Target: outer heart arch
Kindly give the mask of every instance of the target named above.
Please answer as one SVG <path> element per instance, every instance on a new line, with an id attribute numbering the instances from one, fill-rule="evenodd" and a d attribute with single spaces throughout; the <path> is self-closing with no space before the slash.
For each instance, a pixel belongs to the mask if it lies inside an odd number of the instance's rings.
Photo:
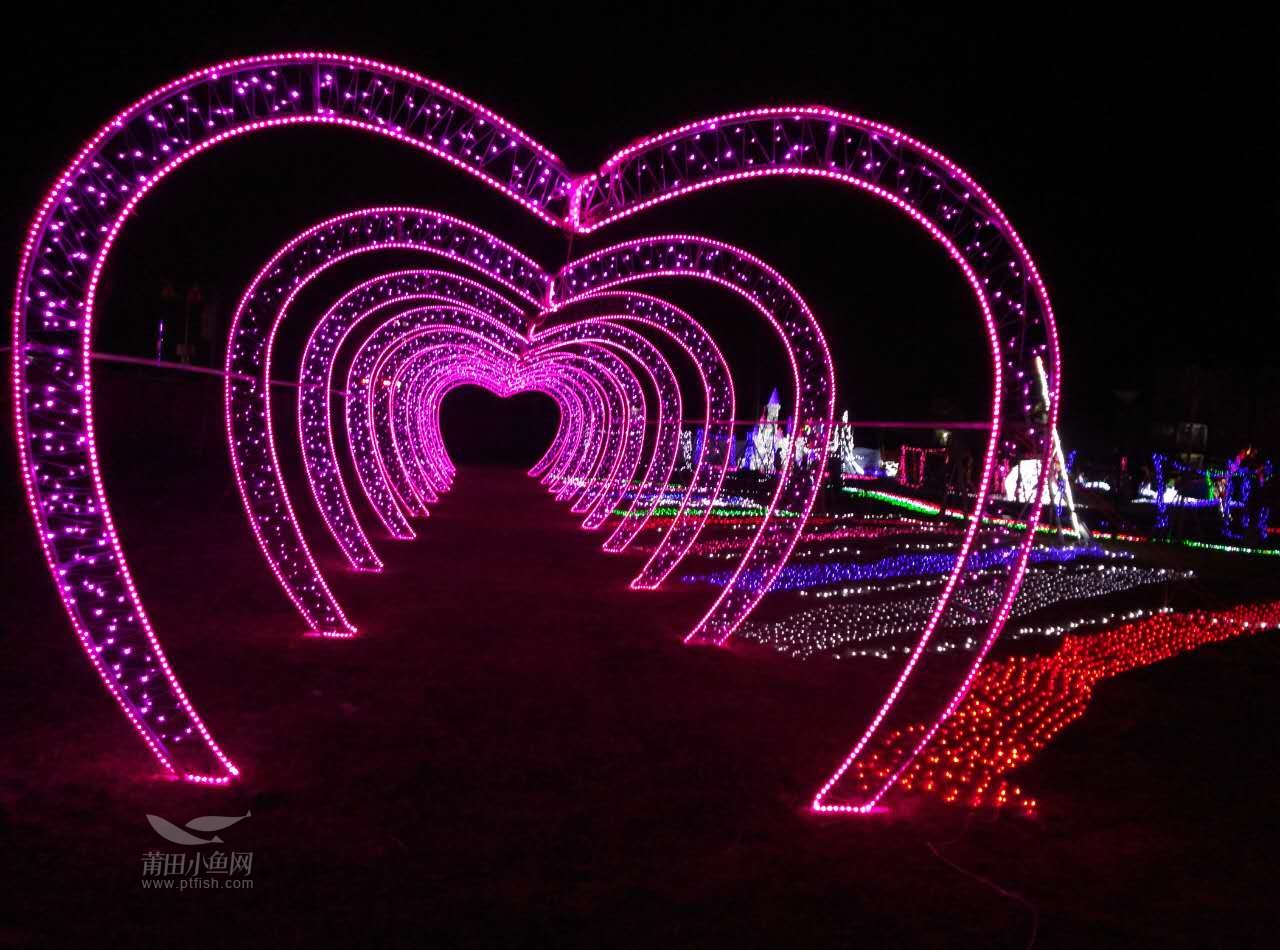
<path id="1" fill-rule="evenodd" d="M 334 53 L 296 52 L 231 60 L 181 77 L 142 98 L 104 124 L 55 179 L 36 212 L 23 246 L 14 301 L 12 376 L 21 473 L 42 551 L 78 639 L 106 688 L 166 773 L 197 784 L 226 784 L 240 773 L 197 714 L 165 657 L 130 573 L 105 494 L 95 437 L 90 360 L 96 291 L 110 252 L 129 214 L 156 184 L 194 156 L 237 136 L 278 126 L 309 123 L 343 126 L 398 140 L 444 160 L 498 190 L 550 226 L 585 234 L 681 194 L 760 176 L 807 176 L 852 186 L 891 203 L 923 227 L 960 267 L 975 296 L 993 357 L 992 421 L 978 493 L 960 551 L 937 606 L 901 673 L 854 748 L 812 801 L 815 810 L 870 811 L 960 701 L 1005 621 L 1022 578 L 1039 514 L 1034 504 L 1009 559 L 997 606 L 978 650 L 915 747 L 873 789 L 843 792 L 839 780 L 884 722 L 925 653 L 952 593 L 961 584 L 987 502 L 986 492 L 999 458 L 1039 455 L 1043 493 L 1059 403 L 1060 367 L 1057 336 L 1047 292 L 1027 251 L 1003 213 L 968 175 L 938 152 L 888 126 L 825 108 L 809 106 L 745 111 L 695 122 L 638 141 L 610 158 L 594 173 L 574 176 L 552 152 L 485 107 L 416 73 L 363 58 Z M 797 419 L 830 429 L 834 396 L 830 362 L 816 320 L 781 277 L 751 256 L 689 235 L 629 242 L 571 263 L 547 283 L 543 310 L 550 315 L 596 293 L 654 276 L 698 276 L 739 293 L 773 321 L 813 375 L 796 377 Z M 722 644 L 762 592 L 731 585 L 690 638 Z M 782 564 L 795 538 L 762 530 L 738 572 Z M 345 631 L 350 625 L 323 586 L 306 592 L 318 622 Z M 808 512 L 817 480 L 797 479 L 787 488 L 785 471 L 776 498 Z M 229 349 L 228 365 L 269 361 L 270 336 L 261 333 L 247 344 L 260 352 Z M 512 256 L 509 287 L 525 290 L 541 283 Z M 1036 362 L 1047 372 L 1048 393 L 1036 394 Z M 287 279 L 272 290 L 288 297 Z"/>

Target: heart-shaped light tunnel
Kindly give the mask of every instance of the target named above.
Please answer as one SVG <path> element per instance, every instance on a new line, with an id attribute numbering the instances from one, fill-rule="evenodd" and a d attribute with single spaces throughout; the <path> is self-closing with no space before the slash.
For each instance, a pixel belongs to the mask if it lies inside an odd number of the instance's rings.
<path id="1" fill-rule="evenodd" d="M 637 140 L 587 174 L 572 173 L 552 152 L 480 104 L 409 70 L 339 53 L 288 52 L 220 63 L 164 85 L 111 119 L 52 181 L 25 240 L 15 296 L 12 375 L 22 479 L 49 571 L 88 659 L 134 729 L 168 775 L 219 786 L 240 775 L 179 684 L 134 583 L 103 486 L 89 368 L 97 291 L 116 237 L 150 190 L 190 158 L 249 133 L 290 124 L 337 126 L 402 143 L 473 176 L 549 227 L 584 236 L 681 195 L 762 176 L 806 177 L 871 194 L 916 222 L 960 269 L 978 307 L 992 363 L 991 417 L 963 537 L 919 639 L 866 729 L 811 803 L 817 811 L 871 811 L 967 694 L 1017 595 L 1042 509 L 1032 504 L 994 553 L 987 535 L 988 493 L 1000 472 L 1026 458 L 1041 463 L 1032 499 L 1044 497 L 1055 452 L 1061 372 L 1054 314 L 1036 266 L 1004 213 L 965 171 L 927 145 L 880 123 L 820 106 L 780 106 L 711 117 Z M 272 410 L 274 336 L 296 296 L 325 270 L 359 254 L 411 251 L 432 260 L 432 269 L 388 274 L 353 289 L 316 323 L 298 374 L 298 425 L 311 495 L 354 570 L 378 571 L 378 555 L 358 521 L 337 458 L 345 422 L 360 487 L 391 538 L 413 538 L 409 517 L 424 517 L 452 478 L 428 405 L 451 383 L 495 382 L 499 391 L 546 391 L 561 415 L 551 446 L 529 473 L 598 529 L 637 484 L 601 548 L 621 552 L 666 496 L 676 454 L 699 456 L 668 528 L 632 588 L 655 589 L 689 551 L 718 498 L 733 451 L 734 389 L 723 355 L 697 317 L 635 285 L 648 281 L 699 282 L 739 297 L 774 329 L 791 371 L 793 437 L 777 458 L 774 487 L 736 567 L 685 642 L 723 645 L 775 583 L 815 505 L 827 451 L 836 430 L 834 370 L 821 323 L 787 278 L 747 250 L 696 234 L 651 235 L 590 251 L 553 272 L 492 233 L 430 209 L 385 205 L 341 214 L 298 234 L 260 270 L 233 316 L 227 343 L 225 406 L 232 467 L 254 538 L 288 598 L 314 633 L 355 636 L 302 534 L 284 483 Z M 445 399 L 448 450 L 518 462 L 548 440 L 549 403 L 532 395 L 504 404 L 468 389 Z M 910 707 L 917 690 L 939 713 L 865 788 L 842 779 L 900 701 Z M 983 632 L 967 663 L 916 676 L 936 652 L 930 643 L 953 597 L 981 593 Z M 681 396 L 656 341 L 688 358 L 701 388 L 684 406 L 704 406 L 701 445 L 685 453 Z M 334 360 L 349 332 L 367 318 L 372 329 L 344 383 L 334 377 Z"/>

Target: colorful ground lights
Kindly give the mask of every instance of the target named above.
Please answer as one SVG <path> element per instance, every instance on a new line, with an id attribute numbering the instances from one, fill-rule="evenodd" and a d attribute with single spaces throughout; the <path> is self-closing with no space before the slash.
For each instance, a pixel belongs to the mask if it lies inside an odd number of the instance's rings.
<path id="1" fill-rule="evenodd" d="M 1096 686 L 1102 681 L 1212 643 L 1275 629 L 1280 623 L 1280 602 L 1275 601 L 1212 612 L 1163 613 L 1094 634 L 1066 636 L 1052 656 L 1012 659 L 984 666 L 965 701 L 930 739 L 909 767 L 896 778 L 897 788 L 933 795 L 945 802 L 971 806 L 1015 809 L 1032 815 L 1038 809 L 1038 801 L 1004 776 L 1029 761 L 1068 725 L 1084 715 Z M 854 780 L 871 790 L 891 775 L 903 749 L 916 746 L 930 728 L 924 722 L 886 733 L 853 768 Z"/>
<path id="2" fill-rule="evenodd" d="M 1170 544 L 1196 549 L 1235 554 L 1245 554 L 1259 556 L 1280 556 L 1280 548 L 1235 545 L 1182 538 L 1165 538 L 1089 529 L 1089 536 L 1094 539 L 1136 544 Z M 929 502 L 879 490 L 867 489 L 855 486 L 845 486 L 842 490 L 854 497 L 876 500 L 900 509 L 920 514 L 935 515 L 942 514 L 951 519 L 967 520 L 971 517 L 970 513 L 954 508 L 943 508 Z M 1014 527 L 1025 527 L 1027 522 L 996 516 L 989 516 L 983 519 L 986 524 Z M 1050 525 L 1038 524 L 1036 530 L 1042 533 L 1052 533 L 1060 530 Z"/>
<path id="3" fill-rule="evenodd" d="M 813 564 L 790 564 L 772 579 L 758 574 L 749 579 L 772 591 L 797 590 L 854 581 L 882 580 L 927 575 L 948 575 L 954 569 L 958 555 L 952 551 L 931 553 L 894 555 L 866 563 L 853 561 L 832 561 Z M 1099 556 L 1103 550 L 1095 546 L 1057 547 L 1036 546 L 1030 551 L 1030 563 L 1064 562 L 1087 556 Z M 970 562 L 976 574 L 996 567 L 1007 567 L 1017 556 L 1017 550 L 1008 546 L 991 545 L 976 552 Z M 724 571 L 683 576 L 684 583 L 702 583 L 718 586 L 728 582 L 730 575 Z"/>
<path id="4" fill-rule="evenodd" d="M 868 584 L 855 588 L 861 602 L 828 604 L 799 612 L 778 621 L 746 625 L 740 635 L 799 660 L 822 654 L 836 657 L 873 656 L 886 659 L 911 649 L 910 636 L 932 607 L 933 596 L 896 596 L 887 601 L 879 598 L 885 589 L 880 584 Z M 1100 598 L 1142 586 L 1188 580 L 1191 573 L 1110 563 L 1039 565 L 1029 569 L 1010 617 L 1024 616 L 1057 604 Z M 948 637 L 937 641 L 934 648 L 940 652 L 973 648 L 972 628 L 979 624 L 973 618 L 982 616 L 992 595 L 986 588 L 961 591 L 944 622 Z M 834 588 L 833 595 L 850 596 L 850 588 Z M 960 642 L 954 639 L 959 630 L 969 631 Z M 1046 635 L 1062 627 L 1055 624 L 1046 628 Z"/>

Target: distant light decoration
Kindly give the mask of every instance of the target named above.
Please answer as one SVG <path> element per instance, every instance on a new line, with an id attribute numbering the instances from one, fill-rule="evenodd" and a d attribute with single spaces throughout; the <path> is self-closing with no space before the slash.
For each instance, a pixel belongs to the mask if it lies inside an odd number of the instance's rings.
<path id="1" fill-rule="evenodd" d="M 900 449 L 896 478 L 900 484 L 909 487 L 918 488 L 923 485 L 930 458 L 936 458 L 945 463 L 947 456 L 947 448 L 924 448 L 903 444 Z"/>
<path id="2" fill-rule="evenodd" d="M 1050 464 L 1052 471 L 1048 481 L 1049 495 L 1055 506 L 1055 519 L 1061 520 L 1062 500 L 1065 498 L 1069 519 L 1074 535 L 1081 536 L 1085 535 L 1085 530 L 1078 516 L 1071 484 L 1071 475 L 1076 453 L 1072 452 L 1069 459 L 1064 456 L 1061 439 L 1056 425 L 1050 430 L 1051 448 L 1051 459 Z M 1045 406 L 1049 406 L 1053 399 L 1042 357 L 1036 356 L 1033 361 L 1035 366 L 1040 397 Z"/>
<path id="3" fill-rule="evenodd" d="M 1008 634 L 1011 639 L 1019 639 L 1037 637 L 1059 637 L 1079 629 L 1097 626 L 1108 626 L 1159 614 L 1172 612 L 1173 608 L 1167 606 L 1153 609 L 1136 608 L 1128 611 L 1111 611 L 1098 615 L 1078 617 L 1062 622 L 1043 624 L 1031 624 L 1018 626 Z M 1186 578 L 1194 577 L 1194 572 L 1184 572 Z"/>
<path id="4" fill-rule="evenodd" d="M 1185 496 L 1171 483 L 1173 474 L 1192 474 L 1205 481 L 1205 473 L 1156 452 L 1152 457 L 1154 476 L 1149 496 L 1155 505 L 1156 513 L 1154 525 L 1158 532 L 1169 528 L 1169 506 L 1207 507 L 1216 504 L 1211 485 L 1202 485 L 1206 490 L 1206 498 L 1197 498 Z M 1227 492 L 1221 502 L 1224 512 L 1230 507 L 1230 476 L 1227 477 Z"/>
<path id="5" fill-rule="evenodd" d="M 1003 625 L 1021 580 L 1039 515 L 1036 510 L 1014 543 L 970 670 L 944 671 L 942 680 L 915 676 L 950 598 L 976 572 L 990 476 L 1007 458 L 1037 456 L 1048 463 L 1061 379 L 1057 334 L 1047 292 L 1016 231 L 981 187 L 944 155 L 888 126 L 824 107 L 783 106 L 711 117 L 638 140 L 589 173 L 575 176 L 553 153 L 483 105 L 410 71 L 342 53 L 299 52 L 235 59 L 188 74 L 154 91 L 105 123 L 55 179 L 29 227 L 14 300 L 13 368 L 16 432 L 24 487 L 50 573 L 90 663 L 165 772 L 201 784 L 229 782 L 237 773 L 187 699 L 151 627 L 109 513 L 94 430 L 89 353 L 98 284 L 118 235 L 149 190 L 196 155 L 261 129 L 307 124 L 338 126 L 397 141 L 473 176 L 551 228 L 580 236 L 690 192 L 759 177 L 803 177 L 853 188 L 893 205 L 926 231 L 959 268 L 977 303 L 992 359 L 991 422 L 976 496 L 949 576 L 899 678 L 819 800 L 845 799 L 837 781 L 912 687 L 948 693 L 940 721 L 960 702 Z M 311 633 L 347 638 L 356 632 L 312 557 L 280 475 L 268 384 L 275 333 L 297 295 L 322 270 L 358 254 L 409 250 L 437 254 L 444 268 L 477 270 L 530 320 L 546 329 L 591 316 L 599 306 L 659 321 L 666 303 L 652 297 L 641 315 L 636 283 L 677 278 L 700 281 L 733 293 L 774 328 L 788 364 L 794 432 L 805 433 L 805 455 L 825 459 L 834 416 L 834 373 L 821 327 L 801 295 L 769 264 L 736 247 L 694 235 L 646 236 L 591 252 L 550 274 L 499 238 L 455 218 L 418 208 L 384 207 L 331 219 L 293 240 L 257 276 L 235 312 L 227 353 L 226 424 L 236 480 L 251 528 L 274 574 Z M 589 511 L 632 466 L 603 456 L 626 449 L 625 412 L 610 403 L 628 376 L 602 372 L 607 357 L 570 352 L 533 369 L 454 335 L 452 354 L 433 353 L 422 397 L 436 407 L 442 391 L 466 381 L 504 393 L 540 386 L 562 407 L 562 425 L 535 474 L 573 506 Z M 779 460 L 776 488 L 737 567 L 687 641 L 722 645 L 751 612 L 799 540 L 820 488 L 821 466 L 796 464 L 792 447 Z M 707 375 L 708 423 L 690 491 L 663 544 L 632 587 L 654 587 L 674 569 L 706 524 L 731 455 L 732 397 L 715 351 L 674 325 Z M 358 451 L 365 464 L 380 457 L 411 498 L 390 498 L 417 513 L 453 472 L 428 410 L 375 398 L 370 441 Z M 333 429 L 319 400 L 298 419 L 314 498 L 352 566 L 375 571 L 381 563 L 356 519 L 328 448 Z M 336 338 L 323 339 L 304 368 L 306 387 L 324 387 Z M 1048 413 L 1032 412 L 1036 356 L 1043 359 L 1052 395 Z M 485 310 L 457 288 L 435 302 L 460 312 Z M 893 780 L 857 794 L 857 810 L 871 809 Z M 628 306 L 598 299 L 607 294 L 629 295 Z M 411 530 L 385 508 L 393 532 Z M 417 387 L 417 363 L 400 381 Z"/>
<path id="6" fill-rule="evenodd" d="M 789 565 L 802 564 L 809 561 L 824 561 L 846 557 L 860 557 L 888 552 L 935 552 L 951 550 L 954 546 L 953 542 L 941 541 L 898 540 L 878 545 L 873 548 L 864 548 L 846 543 L 820 547 L 808 545 L 796 547 Z M 731 555 L 718 555 L 723 559 Z"/>
<path id="7" fill-rule="evenodd" d="M 1280 547 L 1264 548 L 1196 541 L 1191 539 L 1174 539 L 1169 542 L 1191 548 L 1225 553 L 1267 556 L 1280 556 Z"/>
<path id="8" fill-rule="evenodd" d="M 944 512 L 939 506 L 912 498 L 878 490 L 865 489 L 847 485 L 842 487 L 842 491 L 855 497 L 873 499 L 886 502 L 897 508 L 920 514 L 936 515 Z M 955 511 L 957 516 L 968 516 L 965 512 Z M 950 515 L 954 509 L 948 509 L 945 513 Z"/>
<path id="9" fill-rule="evenodd" d="M 1096 686 L 1102 681 L 1209 644 L 1275 629 L 1280 623 L 1280 600 L 1213 612 L 1163 613 L 1089 635 L 1067 635 L 1052 656 L 1016 657 L 983 667 L 963 704 L 928 740 L 910 765 L 896 775 L 895 784 L 900 790 L 921 792 L 948 802 L 974 807 L 1010 808 L 1031 814 L 1038 810 L 1038 801 L 1004 777 L 1014 769 L 1027 763 L 1067 726 L 1084 715 Z M 904 748 L 915 747 L 930 730 L 928 723 L 918 723 L 882 734 L 865 757 L 852 767 L 852 779 L 867 790 L 877 787 L 894 771 Z"/>
<path id="10" fill-rule="evenodd" d="M 764 516 L 766 510 L 753 506 L 742 506 L 714 504 L 710 506 L 692 505 L 683 507 L 664 505 L 656 507 L 652 512 L 653 517 L 659 520 L 671 520 L 677 517 L 682 511 L 686 514 L 695 515 L 705 513 L 722 518 L 729 517 L 738 519 L 744 523 L 754 525 L 757 529 Z M 775 511 L 771 513 L 772 517 L 798 517 L 797 512 Z M 617 509 L 614 513 L 626 517 L 625 509 Z"/>
<path id="11" fill-rule="evenodd" d="M 1003 482 L 1005 500 L 1022 504 L 1030 504 L 1036 495 L 1041 479 L 1042 466 L 1038 459 L 1023 459 L 1014 464 L 1005 476 Z M 1050 482 L 1049 497 L 1053 504 L 1059 504 L 1059 495 L 1055 483 Z"/>
<path id="12" fill-rule="evenodd" d="M 714 507 L 692 506 L 686 509 L 686 514 L 705 519 L 704 524 L 709 526 L 746 528 L 752 532 L 752 541 L 743 547 L 749 547 L 759 530 L 763 517 L 760 512 L 752 510 L 741 510 L 734 514 L 734 509 L 726 509 L 721 512 Z M 648 525 L 665 533 L 669 530 L 670 525 L 677 523 L 678 519 L 675 509 L 661 509 L 652 515 Z M 775 512 L 772 516 L 782 518 L 799 516 L 793 512 Z"/>
<path id="13" fill-rule="evenodd" d="M 771 393 L 758 423 L 748 430 L 746 437 L 746 449 L 742 462 L 744 468 L 760 474 L 771 475 L 777 470 L 777 460 L 781 453 L 787 453 L 790 437 L 786 431 L 786 423 L 780 420 L 781 403 L 776 387 Z"/>
<path id="14" fill-rule="evenodd" d="M 1280 548 L 1272 548 L 1215 543 L 1183 538 L 1170 538 L 1150 537 L 1122 532 L 1112 532 L 1091 528 L 1088 536 L 1095 540 L 1114 541 L 1131 544 L 1152 544 L 1165 543 L 1214 552 L 1265 556 L 1280 556 Z M 897 508 L 917 513 L 934 515 L 943 514 L 950 518 L 966 520 L 971 517 L 970 513 L 957 509 L 949 508 L 945 510 L 934 504 L 884 491 L 845 486 L 842 490 L 852 496 L 883 502 Z M 984 524 L 1026 528 L 1027 521 L 998 516 L 989 516 L 982 519 Z M 1039 524 L 1035 530 L 1041 533 L 1072 533 L 1051 525 Z"/>
<path id="15" fill-rule="evenodd" d="M 1155 528 L 1160 531 L 1169 529 L 1169 507 L 1216 507 L 1220 516 L 1220 531 L 1227 540 L 1244 540 L 1248 533 L 1260 543 L 1266 543 L 1270 508 L 1259 504 L 1255 512 L 1250 504 L 1250 495 L 1272 478 L 1273 464 L 1268 459 L 1257 465 L 1257 473 L 1241 459 L 1231 459 L 1224 470 L 1200 469 L 1155 452 L 1152 456 L 1154 476 L 1149 492 L 1144 492 L 1156 506 Z M 1198 483 L 1203 483 L 1205 498 L 1182 493 L 1175 481 L 1178 475 L 1192 477 Z M 1147 496 L 1134 500 L 1145 501 Z"/>

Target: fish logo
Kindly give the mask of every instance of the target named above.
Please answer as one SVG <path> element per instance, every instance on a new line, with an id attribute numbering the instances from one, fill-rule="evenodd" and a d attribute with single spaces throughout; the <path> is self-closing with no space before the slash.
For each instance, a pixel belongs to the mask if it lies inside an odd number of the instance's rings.
<path id="1" fill-rule="evenodd" d="M 159 816 L 148 814 L 146 816 L 152 828 L 163 838 L 173 843 L 184 845 L 200 845 L 212 843 L 224 843 L 216 834 L 210 839 L 205 839 L 192 834 Z M 216 816 L 205 816 L 196 818 L 186 824 L 186 828 L 206 833 L 219 831 L 229 827 L 251 816 L 251 811 L 247 811 L 245 815 L 236 817 Z"/>

